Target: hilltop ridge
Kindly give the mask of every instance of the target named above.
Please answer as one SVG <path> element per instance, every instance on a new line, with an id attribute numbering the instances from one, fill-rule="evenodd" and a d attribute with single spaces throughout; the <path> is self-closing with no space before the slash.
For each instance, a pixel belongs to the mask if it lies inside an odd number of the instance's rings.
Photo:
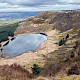
<path id="1" fill-rule="evenodd" d="M 50 11 L 42 12 L 37 15 L 33 17 L 31 17 L 27 19 L 22 23 L 20 24 L 15 33 L 17 34 L 20 33 L 21 34 L 22 33 L 37 32 L 43 32 L 47 30 L 54 29 L 56 28 L 57 29 L 63 32 L 64 31 L 65 31 L 69 30 L 73 28 L 73 29 L 78 28 L 80 27 L 80 10 L 66 10 L 64 11 Z M 20 31 L 21 29 L 21 33 Z"/>

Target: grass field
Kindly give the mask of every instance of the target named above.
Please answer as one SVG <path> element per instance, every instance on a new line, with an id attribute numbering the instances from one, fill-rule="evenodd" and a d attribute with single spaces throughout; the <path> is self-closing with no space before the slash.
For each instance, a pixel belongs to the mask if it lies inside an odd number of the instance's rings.
<path id="1" fill-rule="evenodd" d="M 0 27 L 1 25 L 0 29 L 3 25 L 3 27 L 7 25 L 16 23 L 22 20 L 20 19 L 9 19 L 5 20 L 0 20 Z"/>

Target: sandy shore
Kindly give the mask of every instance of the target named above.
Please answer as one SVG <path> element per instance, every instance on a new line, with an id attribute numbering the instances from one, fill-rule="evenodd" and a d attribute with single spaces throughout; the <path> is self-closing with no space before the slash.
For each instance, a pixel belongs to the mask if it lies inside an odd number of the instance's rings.
<path id="1" fill-rule="evenodd" d="M 58 45 L 55 44 L 57 40 L 57 36 L 58 32 L 57 30 L 54 30 L 46 32 L 47 36 L 48 34 L 48 39 L 42 43 L 38 49 L 34 52 L 30 51 L 19 56 L 9 59 L 1 58 L 0 61 L 0 65 L 5 65 L 6 64 L 10 65 L 16 63 L 21 65 L 25 67 L 26 65 L 27 67 L 25 68 L 30 68 L 30 65 L 31 67 L 34 63 L 41 64 L 39 65 L 44 66 L 45 60 L 45 56 L 51 52 L 52 52 L 57 49 L 58 49 Z"/>

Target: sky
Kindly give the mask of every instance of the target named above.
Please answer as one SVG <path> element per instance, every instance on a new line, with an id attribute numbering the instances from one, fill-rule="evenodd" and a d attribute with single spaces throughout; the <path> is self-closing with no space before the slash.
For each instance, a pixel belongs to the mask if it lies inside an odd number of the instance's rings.
<path id="1" fill-rule="evenodd" d="M 16 12 L 21 11 L 43 11 L 58 10 L 71 10 L 80 9 L 80 0 L 0 0 L 0 12 L 14 12 L 18 11 Z"/>

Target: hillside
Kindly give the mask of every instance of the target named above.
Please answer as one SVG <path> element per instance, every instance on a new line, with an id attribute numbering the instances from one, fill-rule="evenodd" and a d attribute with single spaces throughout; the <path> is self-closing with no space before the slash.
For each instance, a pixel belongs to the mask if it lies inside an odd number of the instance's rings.
<path id="1" fill-rule="evenodd" d="M 44 33 L 47 35 L 48 39 L 41 44 L 40 46 L 37 50 L 32 52 L 33 51 L 25 52 L 24 54 L 17 56 L 13 58 L 2 58 L 1 56 L 0 63 L 0 71 L 1 71 L 0 75 L 0 79 L 3 80 L 38 80 L 80 80 L 80 12 L 79 10 L 75 10 L 73 11 L 49 11 L 43 12 L 33 17 L 31 17 L 22 22 L 19 23 L 15 31 L 14 30 L 15 37 L 16 35 L 19 36 L 28 33 Z M 32 72 L 32 67 L 34 64 L 38 64 L 40 66 L 41 70 L 40 74 L 36 75 L 33 73 Z M 13 73 L 14 72 L 16 73 Z"/>
<path id="2" fill-rule="evenodd" d="M 51 11 L 43 12 L 33 17 L 31 17 L 27 19 L 22 23 L 20 24 L 15 33 L 15 34 L 19 34 L 20 32 L 20 34 L 26 32 L 24 33 L 35 32 L 42 32 L 56 28 L 57 29 L 61 31 L 65 31 L 73 28 L 76 29 L 74 28 L 79 28 L 80 26 L 80 10 L 73 10 L 71 11 Z"/>

